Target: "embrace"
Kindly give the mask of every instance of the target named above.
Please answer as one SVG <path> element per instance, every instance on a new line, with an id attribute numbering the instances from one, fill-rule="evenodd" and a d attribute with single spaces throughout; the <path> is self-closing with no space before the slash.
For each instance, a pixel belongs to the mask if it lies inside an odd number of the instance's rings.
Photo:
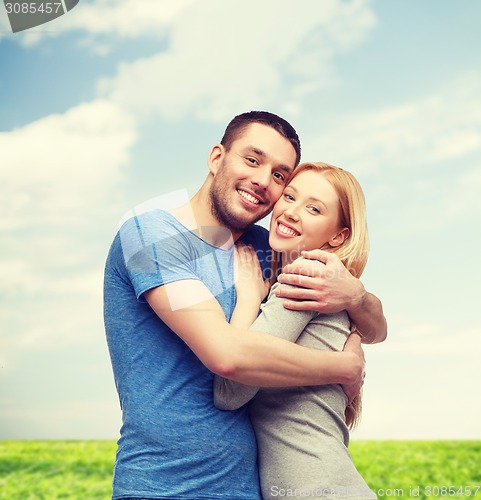
<path id="1" fill-rule="evenodd" d="M 155 209 L 133 217 L 123 224 L 113 242 L 106 262 L 104 288 L 104 315 L 107 340 L 122 411 L 122 422 L 113 478 L 113 499 L 256 500 L 281 496 L 372 499 L 376 497 L 355 468 L 348 451 L 349 429 L 358 419 L 365 364 L 361 343 L 376 343 L 386 339 L 386 323 L 379 299 L 367 292 L 359 279 L 367 260 L 369 248 L 364 197 L 357 180 L 345 170 L 323 163 L 300 163 L 300 141 L 293 127 L 281 117 L 262 110 L 237 115 L 229 124 L 220 143 L 213 146 L 208 156 L 208 178 L 187 204 L 168 211 Z M 272 211 L 270 231 L 254 224 Z"/>

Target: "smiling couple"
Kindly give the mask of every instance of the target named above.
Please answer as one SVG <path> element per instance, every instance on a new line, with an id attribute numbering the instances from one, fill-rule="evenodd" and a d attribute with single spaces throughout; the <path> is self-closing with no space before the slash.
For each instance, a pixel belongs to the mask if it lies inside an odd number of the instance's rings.
<path id="1" fill-rule="evenodd" d="M 230 122 L 220 143 L 213 147 L 208 156 L 209 176 L 188 204 L 170 211 L 153 210 L 125 221 L 111 246 L 105 269 L 104 308 L 106 335 L 122 411 L 122 424 L 113 478 L 113 499 L 209 499 L 250 500 L 278 496 L 279 490 L 307 494 L 321 491 L 324 498 L 376 498 L 356 470 L 347 450 L 349 425 L 356 421 L 358 396 L 364 380 L 364 357 L 360 342 L 376 343 L 386 338 L 386 323 L 379 300 L 365 290 L 359 278 L 367 258 L 368 242 L 363 193 L 354 177 L 344 170 L 321 163 L 300 164 L 300 141 L 292 125 L 272 113 L 256 111 L 239 115 Z M 275 261 L 285 268 L 258 317 L 259 307 L 267 292 L 264 277 Z M 272 211 L 270 233 L 254 224 Z M 298 258 L 302 250 L 311 250 L 307 258 Z"/>

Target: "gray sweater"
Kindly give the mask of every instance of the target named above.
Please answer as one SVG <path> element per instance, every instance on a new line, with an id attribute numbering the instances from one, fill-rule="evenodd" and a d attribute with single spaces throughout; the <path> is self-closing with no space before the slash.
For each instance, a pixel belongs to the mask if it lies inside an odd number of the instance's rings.
<path id="1" fill-rule="evenodd" d="M 349 432 L 345 423 L 344 412 L 348 400 L 340 385 L 333 385 L 279 388 L 260 388 L 248 386 L 216 376 L 214 383 L 214 403 L 221 410 L 233 410 L 250 401 L 250 416 L 257 437 L 261 486 L 264 499 L 279 497 L 337 499 L 341 498 L 362 499 L 376 499 L 376 495 L 371 491 L 354 466 L 348 450 Z M 328 350 L 341 351 L 350 330 L 350 322 L 346 311 L 329 315 L 308 311 L 290 311 L 283 307 L 284 300 L 274 296 L 277 283 L 272 287 L 268 300 L 250 330 L 265 332 L 307 347 Z M 324 265 L 316 261 L 307 261 L 313 265 Z"/>

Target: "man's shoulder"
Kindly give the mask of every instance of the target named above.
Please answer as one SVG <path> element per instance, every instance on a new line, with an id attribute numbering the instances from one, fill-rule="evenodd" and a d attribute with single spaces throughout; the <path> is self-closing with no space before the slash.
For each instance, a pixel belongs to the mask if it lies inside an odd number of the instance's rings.
<path id="1" fill-rule="evenodd" d="M 268 239 L 269 235 L 268 231 L 263 227 L 258 225 L 254 225 L 244 232 L 240 240 L 247 245 L 252 245 L 259 260 L 265 280 L 271 277 L 271 273 L 272 251 L 269 245 Z"/>
<path id="2" fill-rule="evenodd" d="M 165 231 L 174 226 L 182 227 L 180 223 L 169 213 L 161 209 L 155 209 L 147 211 L 138 214 L 133 214 L 123 220 L 119 231 L 121 235 L 133 232 L 137 234 L 141 231 L 146 232 L 156 232 Z"/>
<path id="3" fill-rule="evenodd" d="M 125 220 L 119 229 L 119 233 L 122 244 L 129 242 L 141 242 L 142 246 L 147 246 L 174 235 L 175 236 L 188 230 L 169 213 L 160 209 L 155 209 L 138 214 L 133 215 Z"/>
<path id="4" fill-rule="evenodd" d="M 188 230 L 169 213 L 160 209 L 155 209 L 127 217 L 123 222 L 112 245 L 111 253 L 117 250 L 116 255 L 122 254 L 126 264 L 129 263 L 151 261 L 161 250 L 165 260 L 165 254 L 185 259 L 185 252 L 189 252 L 191 239 Z"/>

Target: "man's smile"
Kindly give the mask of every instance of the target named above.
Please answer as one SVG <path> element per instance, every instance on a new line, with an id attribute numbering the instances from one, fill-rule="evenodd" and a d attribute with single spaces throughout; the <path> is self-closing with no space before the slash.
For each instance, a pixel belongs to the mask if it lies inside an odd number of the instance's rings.
<path id="1" fill-rule="evenodd" d="M 259 205 L 264 203 L 265 202 L 258 197 L 253 194 L 241 189 L 237 189 L 237 193 L 239 194 L 242 199 L 250 205 Z"/>

